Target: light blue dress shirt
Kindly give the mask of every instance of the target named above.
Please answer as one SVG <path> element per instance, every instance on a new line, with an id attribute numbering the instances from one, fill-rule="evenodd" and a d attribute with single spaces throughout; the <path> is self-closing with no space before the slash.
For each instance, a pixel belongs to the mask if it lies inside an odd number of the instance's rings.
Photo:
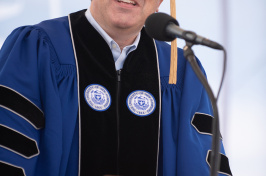
<path id="1" fill-rule="evenodd" d="M 134 42 L 130 45 L 124 47 L 122 51 L 121 50 L 118 44 L 104 31 L 96 21 L 91 14 L 90 10 L 88 9 L 85 14 L 86 17 L 91 24 L 98 32 L 104 39 L 106 41 L 110 48 L 115 62 L 116 70 L 119 70 L 123 68 L 123 65 L 125 60 L 129 53 L 135 50 L 136 50 L 137 47 L 139 42 L 141 33 L 139 33 Z"/>

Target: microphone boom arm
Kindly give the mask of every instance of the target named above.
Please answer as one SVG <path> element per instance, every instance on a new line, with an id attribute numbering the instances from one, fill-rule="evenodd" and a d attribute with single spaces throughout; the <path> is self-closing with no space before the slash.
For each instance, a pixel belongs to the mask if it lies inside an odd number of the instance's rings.
<path id="1" fill-rule="evenodd" d="M 175 37 L 180 38 L 185 40 L 188 42 L 195 44 L 199 44 L 203 45 L 216 49 L 222 50 L 223 48 L 219 43 L 212 41 L 206 38 L 196 34 L 195 32 L 184 30 L 178 26 L 174 23 L 173 22 L 169 22 L 169 23 L 166 27 L 165 32 L 166 30 L 166 34 L 172 35 L 174 35 L 170 37 L 177 38 Z"/>

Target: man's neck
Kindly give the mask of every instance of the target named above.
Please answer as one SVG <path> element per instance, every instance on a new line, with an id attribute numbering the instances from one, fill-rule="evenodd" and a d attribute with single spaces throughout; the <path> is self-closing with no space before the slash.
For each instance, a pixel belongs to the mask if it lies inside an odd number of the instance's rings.
<path id="1" fill-rule="evenodd" d="M 121 50 L 122 51 L 124 47 L 129 45 L 133 44 L 138 34 L 138 33 L 129 34 L 129 33 L 124 34 L 122 33 L 126 31 L 117 32 L 113 34 L 111 33 L 112 31 L 110 33 L 103 28 L 106 32 L 119 46 Z M 117 29 L 116 31 L 118 31 Z"/>

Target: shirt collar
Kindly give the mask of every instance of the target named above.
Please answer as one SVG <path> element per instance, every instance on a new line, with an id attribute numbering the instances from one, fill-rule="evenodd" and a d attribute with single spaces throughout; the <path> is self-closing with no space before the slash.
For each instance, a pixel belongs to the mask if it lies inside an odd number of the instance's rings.
<path id="1" fill-rule="evenodd" d="M 106 41 L 110 48 L 112 48 L 112 44 L 115 43 L 118 47 L 118 44 L 106 33 L 96 21 L 93 17 L 91 13 L 89 7 L 85 13 L 85 15 L 88 20 L 91 24 L 98 32 L 104 39 Z M 140 40 L 140 36 L 141 34 L 139 31 L 139 33 L 135 40 L 132 44 L 125 47 L 126 48 L 127 48 L 129 52 L 126 53 L 128 53 L 136 49 Z"/>

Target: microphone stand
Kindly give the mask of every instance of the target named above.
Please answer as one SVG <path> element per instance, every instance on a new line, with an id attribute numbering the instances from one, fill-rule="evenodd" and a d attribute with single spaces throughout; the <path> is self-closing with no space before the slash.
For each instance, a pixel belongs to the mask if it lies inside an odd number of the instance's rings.
<path id="1" fill-rule="evenodd" d="M 186 46 L 183 48 L 185 57 L 190 64 L 193 70 L 202 84 L 206 91 L 210 99 L 212 105 L 213 113 L 214 118 L 212 124 L 212 134 L 213 132 L 212 141 L 212 148 L 210 165 L 211 173 L 210 171 L 210 176 L 217 176 L 218 173 L 217 173 L 220 166 L 220 138 L 219 121 L 219 117 L 217 105 L 217 100 L 214 95 L 210 87 L 206 78 L 199 67 L 197 62 L 193 51 L 191 48 L 194 44 L 186 41 Z"/>

